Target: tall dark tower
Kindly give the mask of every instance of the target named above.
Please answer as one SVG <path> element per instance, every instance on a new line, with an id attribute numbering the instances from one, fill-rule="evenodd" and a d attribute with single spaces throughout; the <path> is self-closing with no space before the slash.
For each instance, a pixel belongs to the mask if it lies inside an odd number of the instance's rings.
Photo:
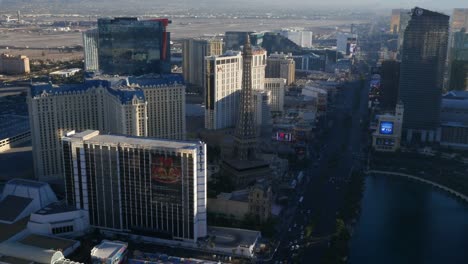
<path id="1" fill-rule="evenodd" d="M 398 101 L 398 96 L 400 72 L 400 62 L 393 60 L 384 60 L 381 65 L 381 88 L 380 105 L 381 109 L 386 110 L 394 110 Z"/>
<path id="2" fill-rule="evenodd" d="M 253 54 L 252 49 L 248 35 L 247 35 L 245 44 L 243 50 L 243 63 L 242 84 L 240 106 L 238 120 L 235 132 L 234 142 L 235 142 L 234 150 L 235 158 L 242 160 L 250 160 L 255 159 L 255 150 L 257 142 L 254 119 L 254 111 L 252 89 L 252 62 Z"/>
<path id="3" fill-rule="evenodd" d="M 449 16 L 439 13 L 416 7 L 412 11 L 410 19 L 404 33 L 404 38 L 400 71 L 399 96 L 405 107 L 403 125 L 407 141 L 432 142 L 438 140 L 438 136 L 442 88 L 443 84 L 443 77 L 446 58 L 448 40 Z"/>

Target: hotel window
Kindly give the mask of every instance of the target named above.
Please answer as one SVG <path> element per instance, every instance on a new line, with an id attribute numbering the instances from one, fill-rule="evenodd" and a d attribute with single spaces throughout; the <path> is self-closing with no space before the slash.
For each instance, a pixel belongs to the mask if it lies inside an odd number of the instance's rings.
<path id="1" fill-rule="evenodd" d="M 73 225 L 69 225 L 71 226 L 65 226 L 52 228 L 52 233 L 55 234 L 66 233 L 73 232 L 74 228 L 73 229 Z"/>

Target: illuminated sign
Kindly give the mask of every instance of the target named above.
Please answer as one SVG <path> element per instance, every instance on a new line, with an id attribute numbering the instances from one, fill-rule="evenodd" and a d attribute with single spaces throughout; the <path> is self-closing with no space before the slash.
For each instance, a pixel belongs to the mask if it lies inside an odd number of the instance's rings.
<path id="1" fill-rule="evenodd" d="M 292 141 L 292 137 L 291 133 L 281 132 L 277 132 L 276 135 L 276 140 L 279 141 L 285 141 L 289 142 Z"/>
<path id="2" fill-rule="evenodd" d="M 204 160 L 204 145 L 201 144 L 199 147 L 198 152 L 198 170 L 199 172 L 203 172 L 205 166 L 204 165 L 205 161 Z"/>
<path id="3" fill-rule="evenodd" d="M 386 135 L 390 135 L 393 134 L 393 122 L 386 121 L 382 121 L 381 123 L 380 121 L 380 130 L 379 128 L 380 134 Z"/>

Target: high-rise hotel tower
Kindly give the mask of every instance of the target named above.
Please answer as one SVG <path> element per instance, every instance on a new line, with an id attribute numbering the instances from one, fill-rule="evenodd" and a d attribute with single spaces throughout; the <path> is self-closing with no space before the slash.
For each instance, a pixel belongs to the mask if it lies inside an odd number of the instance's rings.
<path id="1" fill-rule="evenodd" d="M 66 199 L 69 204 L 86 211 L 89 215 L 90 225 L 102 229 L 125 233 L 130 233 L 167 239 L 175 239 L 196 242 L 198 238 L 207 236 L 206 199 L 206 145 L 201 142 L 172 141 L 138 137 L 102 134 L 94 130 L 88 130 L 77 134 L 70 132 L 62 139 L 63 149 L 63 160 L 66 188 Z"/>

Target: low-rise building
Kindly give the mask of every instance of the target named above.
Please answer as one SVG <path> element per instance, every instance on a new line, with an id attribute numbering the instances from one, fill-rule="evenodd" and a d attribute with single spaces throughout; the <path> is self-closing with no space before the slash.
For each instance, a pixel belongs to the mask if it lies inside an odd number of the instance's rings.
<path id="1" fill-rule="evenodd" d="M 264 181 L 258 182 L 249 189 L 249 214 L 256 218 L 256 220 L 260 222 L 264 222 L 271 217 L 272 199 L 272 192 L 270 184 Z"/>
<path id="2" fill-rule="evenodd" d="M 400 148 L 402 129 L 404 108 L 402 104 L 398 103 L 396 107 L 395 114 L 386 114 L 378 116 L 378 123 L 377 130 L 373 133 L 372 138 L 372 144 L 373 148 L 377 151 L 394 152 Z"/>
<path id="3" fill-rule="evenodd" d="M 242 220 L 247 216 L 252 216 L 259 222 L 263 222 L 271 217 L 272 195 L 271 185 L 264 181 L 260 181 L 245 189 L 234 191 L 230 193 L 221 193 L 215 198 L 208 199 L 208 212 L 230 219 Z"/>
<path id="4" fill-rule="evenodd" d="M 71 221 L 80 221 L 72 216 L 67 217 L 69 221 L 60 222 L 64 219 L 56 216 L 58 214 L 47 214 L 47 212 L 56 211 L 57 198 L 55 194 L 47 183 L 21 179 L 12 179 L 6 183 L 0 201 L 0 263 L 41 263 L 45 264 L 76 263 L 64 258 L 72 253 L 80 246 L 80 242 L 78 241 L 56 236 L 54 230 L 69 230 L 66 225 Z M 35 222 L 34 215 L 43 215 L 51 225 L 45 232 L 41 232 L 35 228 L 30 228 L 30 224 Z M 70 235 L 69 231 L 66 235 Z"/>
<path id="5" fill-rule="evenodd" d="M 89 230 L 89 215 L 83 210 L 79 210 L 73 206 L 69 206 L 62 202 L 58 202 L 49 205 L 36 212 L 35 212 L 30 215 L 30 219 L 27 225 L 28 230 L 32 233 L 37 234 L 62 236 L 73 237 L 82 235 Z"/>
<path id="6" fill-rule="evenodd" d="M 30 66 L 29 59 L 27 56 L 21 55 L 17 56 L 13 56 L 8 54 L 1 54 L 0 57 L 0 73 L 7 74 L 23 74 L 30 73 Z"/>
<path id="7" fill-rule="evenodd" d="M 209 250 L 213 252 L 217 252 L 228 255 L 238 256 L 251 258 L 254 257 L 254 250 L 258 242 L 261 237 L 261 232 L 254 230 L 249 230 L 234 228 L 218 227 L 214 227 L 210 226 L 208 229 L 208 241 L 215 247 Z"/>
<path id="8" fill-rule="evenodd" d="M 0 201 L 0 223 L 4 223 L 11 224 L 16 222 L 25 217 L 27 217 L 32 213 L 37 211 L 57 201 L 57 198 L 55 194 L 52 190 L 49 184 L 30 180 L 20 179 L 12 179 L 6 183 Z"/>
<path id="9" fill-rule="evenodd" d="M 92 263 L 107 264 L 123 263 L 126 258 L 128 244 L 124 242 L 118 241 L 113 241 L 103 240 L 100 244 L 94 247 L 91 251 L 91 257 Z"/>
<path id="10" fill-rule="evenodd" d="M 441 135 L 440 144 L 443 146 L 464 149 L 468 149 L 468 91 L 451 91 L 443 96 L 441 107 Z"/>
<path id="11" fill-rule="evenodd" d="M 211 213 L 228 218 L 232 218 L 241 221 L 248 214 L 249 210 L 248 197 L 249 193 L 247 189 L 243 189 L 227 193 L 221 193 L 215 198 L 209 198 L 207 205 L 208 212 Z"/>
<path id="12" fill-rule="evenodd" d="M 81 69 L 77 68 L 74 68 L 70 69 L 60 70 L 49 73 L 50 76 L 54 77 L 67 78 L 73 76 L 77 73 L 81 71 Z"/>
<path id="13" fill-rule="evenodd" d="M 280 177 L 281 177 L 286 174 L 289 168 L 289 164 L 288 160 L 284 158 L 280 158 L 278 155 L 274 154 L 260 154 L 259 158 L 269 163 L 270 168 L 275 177 L 275 178 Z"/>

